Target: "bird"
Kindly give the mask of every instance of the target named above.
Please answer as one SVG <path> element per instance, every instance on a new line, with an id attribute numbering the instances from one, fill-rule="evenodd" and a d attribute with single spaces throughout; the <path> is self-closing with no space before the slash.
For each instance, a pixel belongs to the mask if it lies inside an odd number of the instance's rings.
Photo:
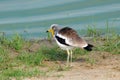
<path id="1" fill-rule="evenodd" d="M 61 27 L 60 25 L 56 24 L 52 24 L 48 30 L 45 32 L 50 32 L 52 36 L 53 37 L 60 48 L 67 51 L 67 66 L 72 66 L 72 60 L 73 48 L 79 48 L 84 49 L 88 51 L 92 51 L 92 47 L 94 46 L 88 43 L 78 35 L 78 34 L 73 28 L 67 27 Z"/>

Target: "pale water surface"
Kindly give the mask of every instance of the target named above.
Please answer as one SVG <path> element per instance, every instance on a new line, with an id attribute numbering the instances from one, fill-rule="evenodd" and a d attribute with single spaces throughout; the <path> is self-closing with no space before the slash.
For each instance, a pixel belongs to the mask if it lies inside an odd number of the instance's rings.
<path id="1" fill-rule="evenodd" d="M 59 24 L 63 26 L 69 26 L 73 28 L 79 32 L 79 34 L 83 35 L 82 31 L 87 29 L 88 26 L 94 26 L 98 28 L 99 29 L 106 29 L 106 25 L 108 22 L 108 26 L 111 28 L 114 28 L 115 31 L 120 34 L 120 0 L 0 0 L 0 32 L 5 32 L 6 35 L 10 36 L 16 33 L 18 33 L 22 35 L 26 38 L 44 38 L 48 35 L 45 32 L 49 27 L 51 24 L 55 23 Z"/>

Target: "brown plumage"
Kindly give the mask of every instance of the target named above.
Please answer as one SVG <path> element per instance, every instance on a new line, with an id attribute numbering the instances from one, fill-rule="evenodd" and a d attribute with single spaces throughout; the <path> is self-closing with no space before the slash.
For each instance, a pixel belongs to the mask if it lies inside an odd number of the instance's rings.
<path id="1" fill-rule="evenodd" d="M 80 37 L 79 36 L 76 31 L 71 28 L 67 27 L 63 27 L 65 28 L 60 29 L 58 33 L 59 34 L 67 38 L 70 43 L 69 42 L 70 45 L 75 47 L 84 48 L 86 45 L 87 47 L 87 44 L 85 40 L 84 40 Z"/>
<path id="2" fill-rule="evenodd" d="M 77 34 L 77 32 L 73 29 L 68 27 L 60 28 L 59 29 L 59 25 L 57 24 L 55 24 L 51 25 L 50 29 L 47 31 L 52 33 L 52 35 L 56 41 L 57 43 L 62 49 L 67 50 L 68 55 L 67 58 L 67 66 L 69 62 L 69 57 L 71 57 L 71 64 L 72 62 L 72 48 L 76 47 L 84 49 L 90 51 L 92 50 L 93 45 L 89 44 Z"/>

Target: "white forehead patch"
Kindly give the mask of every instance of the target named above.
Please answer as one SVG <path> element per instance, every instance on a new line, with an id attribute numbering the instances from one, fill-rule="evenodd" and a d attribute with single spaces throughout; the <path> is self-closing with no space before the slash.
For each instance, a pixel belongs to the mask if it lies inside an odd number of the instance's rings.
<path id="1" fill-rule="evenodd" d="M 60 26 L 57 24 L 53 24 L 49 27 L 51 28 L 55 26 L 56 27 Z"/>

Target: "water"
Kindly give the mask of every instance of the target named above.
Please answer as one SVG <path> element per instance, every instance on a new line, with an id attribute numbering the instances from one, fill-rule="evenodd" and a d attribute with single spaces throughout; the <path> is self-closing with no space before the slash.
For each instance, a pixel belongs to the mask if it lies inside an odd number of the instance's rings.
<path id="1" fill-rule="evenodd" d="M 106 23 L 108 22 L 110 28 L 114 28 L 120 35 L 120 0 L 0 0 L 0 32 L 4 32 L 9 36 L 13 35 L 16 33 L 18 33 L 22 35 L 26 38 L 44 38 L 48 35 L 45 32 L 49 27 L 51 24 L 55 23 L 59 24 L 63 26 L 69 26 L 73 28 L 79 32 L 81 30 L 85 30 L 88 26 L 89 25 L 93 25 L 99 29 L 100 28 L 105 29 L 106 27 Z M 83 33 L 78 33 L 81 34 Z"/>

